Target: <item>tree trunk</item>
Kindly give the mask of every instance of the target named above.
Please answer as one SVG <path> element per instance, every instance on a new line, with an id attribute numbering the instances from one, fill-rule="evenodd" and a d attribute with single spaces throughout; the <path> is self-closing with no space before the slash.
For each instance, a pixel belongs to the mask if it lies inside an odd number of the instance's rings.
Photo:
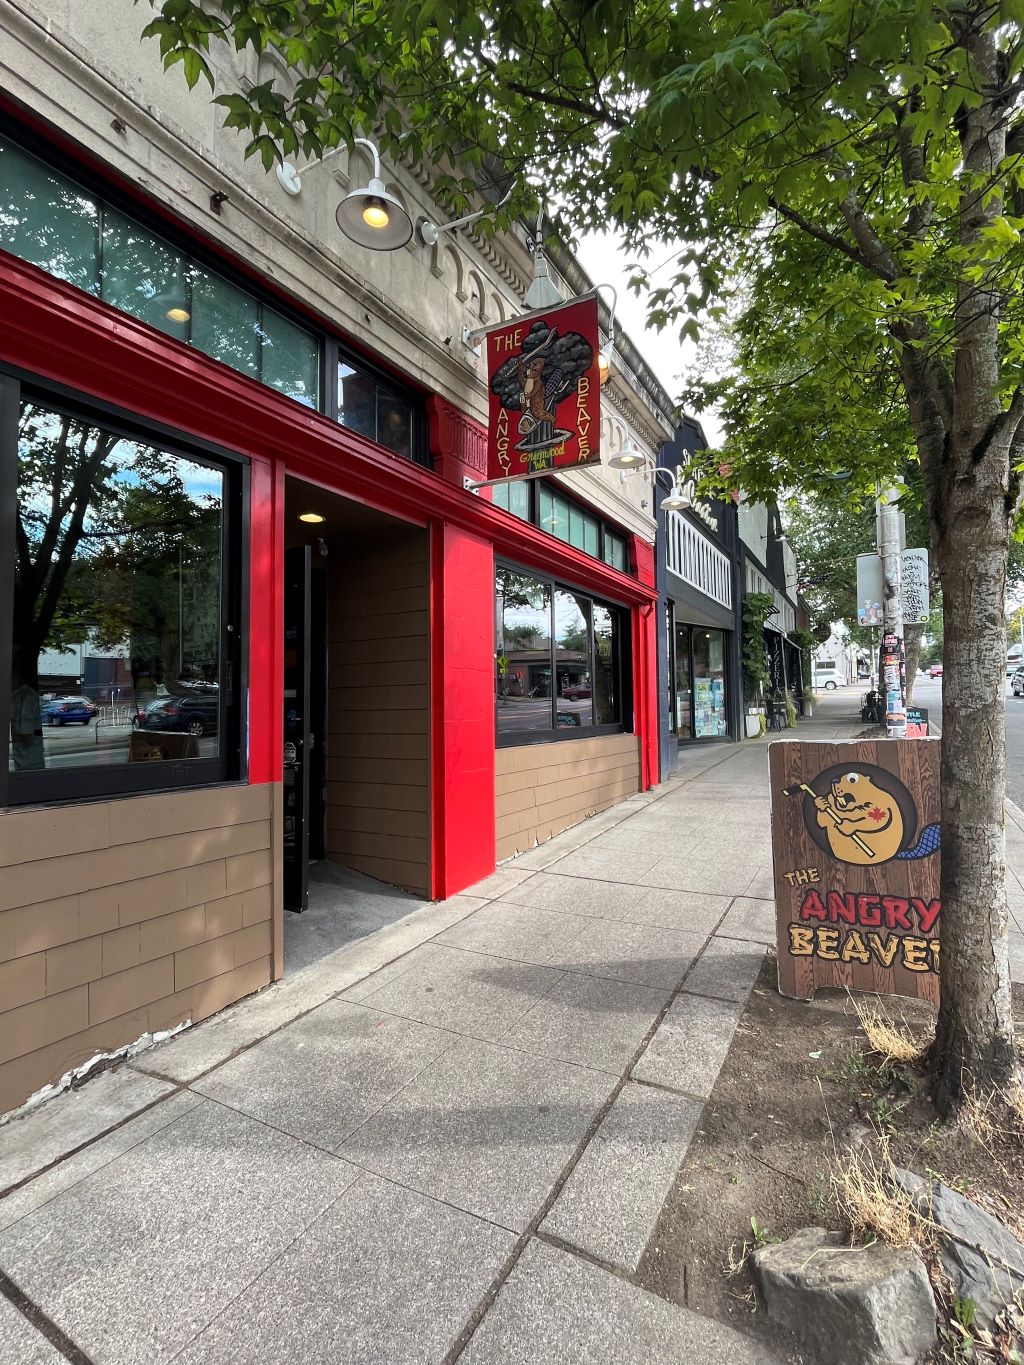
<path id="1" fill-rule="evenodd" d="M 983 1093 L 1010 1083 L 1015 1069 L 1008 955 L 1004 820 L 1005 770 L 1005 594 L 1010 512 L 1010 451 L 1019 421 L 1016 400 L 1005 413 L 1000 400 L 998 321 L 1000 298 L 991 276 L 982 283 L 961 280 L 958 286 L 954 346 L 953 418 L 943 455 L 929 482 L 943 594 L 944 654 L 941 801 L 942 838 L 941 999 L 935 1047 L 937 1070 L 935 1098 L 941 1112 L 951 1112 L 969 1090 Z M 1002 206 L 990 190 L 1005 153 L 1005 122 L 998 97 L 1001 65 L 992 27 L 980 32 L 968 14 L 958 37 L 970 56 L 972 81 L 984 97 L 959 123 L 963 164 L 958 240 L 969 252 Z"/>
<path id="2" fill-rule="evenodd" d="M 1004 1086 L 1011 1080 L 1015 1063 L 1008 956 L 1008 911 L 1005 887 L 1004 801 L 1006 768 L 1004 718 L 1005 658 L 1002 618 L 1008 541 L 1004 500 L 997 489 L 980 487 L 980 478 L 974 485 L 956 487 L 950 500 L 952 515 L 941 557 L 944 628 L 943 719 L 941 778 L 942 867 L 941 872 L 941 1001 L 935 1049 L 938 1072 L 935 1099 L 942 1113 L 955 1109 L 966 1091 Z"/>

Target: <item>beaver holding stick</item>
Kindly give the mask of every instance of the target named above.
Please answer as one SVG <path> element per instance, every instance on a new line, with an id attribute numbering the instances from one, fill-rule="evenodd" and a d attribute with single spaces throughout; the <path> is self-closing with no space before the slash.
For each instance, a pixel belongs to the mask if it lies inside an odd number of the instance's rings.
<path id="1" fill-rule="evenodd" d="M 814 804 L 818 812 L 817 822 L 826 832 L 831 850 L 836 857 L 847 863 L 864 865 L 882 863 L 896 856 L 902 844 L 904 835 L 904 819 L 897 800 L 863 772 L 851 771 L 833 780 L 829 795 L 815 797 Z"/>

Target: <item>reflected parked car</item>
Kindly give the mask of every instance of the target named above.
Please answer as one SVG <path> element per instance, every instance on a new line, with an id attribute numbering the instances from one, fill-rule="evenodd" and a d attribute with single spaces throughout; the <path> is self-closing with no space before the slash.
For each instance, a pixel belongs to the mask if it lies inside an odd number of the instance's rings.
<path id="1" fill-rule="evenodd" d="M 1016 697 L 1024 696 L 1024 667 L 1018 667 L 1011 678 L 1011 682 L 1012 694 Z"/>
<path id="2" fill-rule="evenodd" d="M 572 700 L 580 700 L 592 698 L 592 690 L 590 684 L 575 684 L 564 687 L 560 694 L 563 699 Z"/>
<path id="3" fill-rule="evenodd" d="M 87 698 L 81 697 L 52 698 L 42 703 L 41 712 L 43 722 L 52 726 L 62 726 L 66 724 L 81 724 L 88 725 L 97 713 L 97 709 Z"/>
<path id="4" fill-rule="evenodd" d="M 142 729 L 160 731 L 184 731 L 196 737 L 217 733 L 219 716 L 219 695 L 216 691 L 204 692 L 193 689 L 186 694 L 162 697 L 149 704 L 140 723 Z"/>

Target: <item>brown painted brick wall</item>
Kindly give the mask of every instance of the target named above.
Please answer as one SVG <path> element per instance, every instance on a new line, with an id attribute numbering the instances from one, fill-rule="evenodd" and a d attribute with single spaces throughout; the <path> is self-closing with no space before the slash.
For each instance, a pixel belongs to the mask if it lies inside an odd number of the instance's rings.
<path id="1" fill-rule="evenodd" d="M 78 806 L 0 812 L 0 1114 L 18 1105 L 34 1091 L 102 1051 L 116 1050 L 151 1032 L 202 1019 L 269 983 L 275 897 L 272 883 L 271 822 L 274 788 L 264 785 L 150 795 Z"/>
<path id="2" fill-rule="evenodd" d="M 528 849 L 639 790 L 639 752 L 637 738 L 631 733 L 558 743 L 541 744 L 498 749 L 496 757 L 496 822 L 497 858 L 501 860 Z"/>

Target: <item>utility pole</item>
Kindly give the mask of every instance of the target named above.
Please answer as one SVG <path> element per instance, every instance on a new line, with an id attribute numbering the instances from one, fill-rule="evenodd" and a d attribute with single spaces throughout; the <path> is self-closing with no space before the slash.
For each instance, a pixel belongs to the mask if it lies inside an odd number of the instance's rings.
<path id="1" fill-rule="evenodd" d="M 879 485 L 876 491 L 876 517 L 878 549 L 882 564 L 884 587 L 883 610 L 882 669 L 881 686 L 884 690 L 887 734 L 888 738 L 906 738 L 906 710 L 904 674 L 904 625 L 903 621 L 900 522 L 898 503 L 903 491 L 901 486 L 892 486 L 884 490 Z"/>

